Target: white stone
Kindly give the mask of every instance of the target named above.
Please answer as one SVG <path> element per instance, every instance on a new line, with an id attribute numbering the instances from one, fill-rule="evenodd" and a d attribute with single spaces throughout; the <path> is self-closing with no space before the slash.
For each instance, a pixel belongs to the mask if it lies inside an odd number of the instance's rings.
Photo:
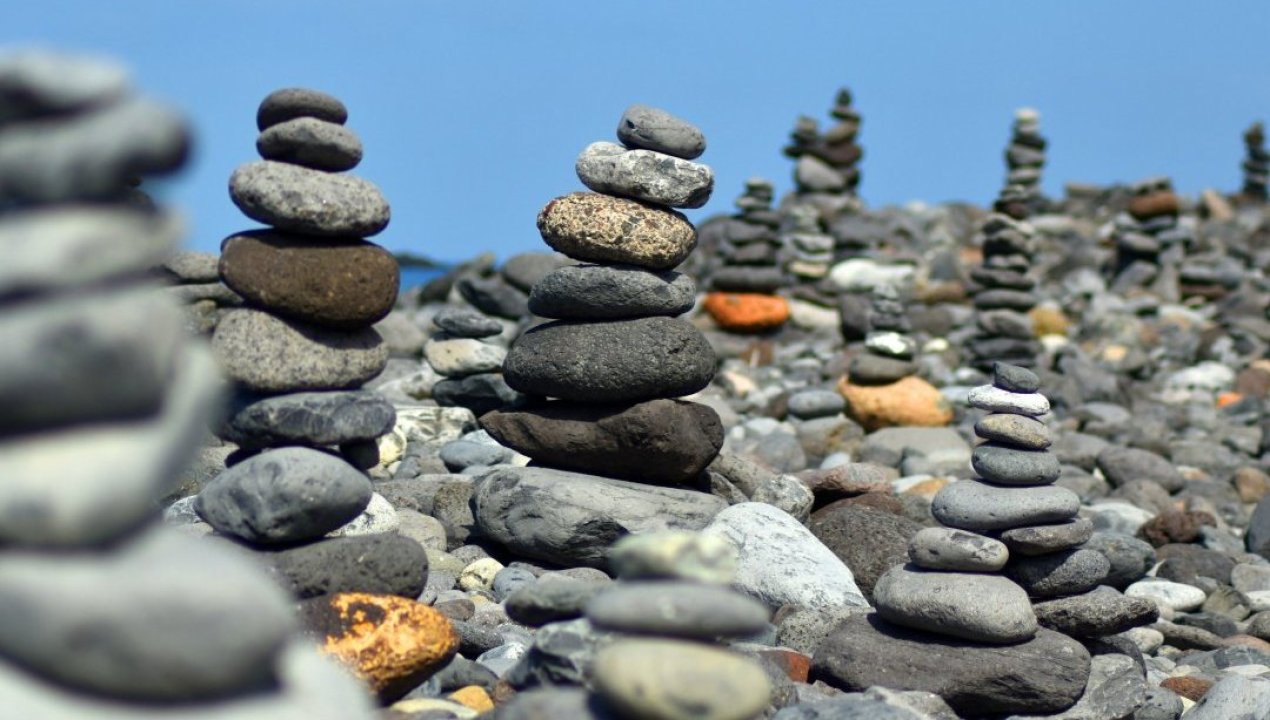
<path id="1" fill-rule="evenodd" d="M 492 558 L 481 558 L 467 565 L 460 574 L 458 581 L 460 588 L 469 592 L 479 590 L 491 591 L 495 576 L 506 566 Z"/>
<path id="2" fill-rule="evenodd" d="M 1049 413 L 1050 404 L 1047 398 L 1039 393 L 1013 393 L 988 384 L 971 389 L 967 396 L 967 404 L 971 407 L 988 411 L 1026 415 L 1035 417 Z"/>
<path id="3" fill-rule="evenodd" d="M 378 493 L 372 493 L 370 501 L 361 514 L 343 526 L 329 533 L 326 537 L 352 537 L 396 532 L 399 528 L 399 522 L 396 511 L 389 501 Z"/>
<path id="4" fill-rule="evenodd" d="M 1165 639 L 1163 633 L 1157 630 L 1147 627 L 1135 627 L 1123 633 L 1129 640 L 1133 642 L 1144 655 L 1149 655 L 1163 645 Z"/>
<path id="5" fill-rule="evenodd" d="M 1259 590 L 1245 593 L 1244 595 L 1248 603 L 1249 608 L 1253 613 L 1265 611 L 1270 611 L 1270 590 Z"/>
<path id="6" fill-rule="evenodd" d="M 1188 584 L 1159 580 L 1143 580 L 1134 583 L 1127 587 L 1124 592 L 1125 596 L 1148 599 L 1153 601 L 1162 608 L 1166 607 L 1172 610 L 1185 612 L 1196 609 L 1202 605 L 1207 597 L 1205 592 L 1199 588 Z"/>
<path id="7" fill-rule="evenodd" d="M 496 371 L 502 367 L 507 351 L 502 347 L 485 343 L 480 340 L 468 338 L 448 338 L 438 333 L 424 344 L 424 356 L 435 371 L 443 376 L 454 377 Z"/>
<path id="8" fill-rule="evenodd" d="M 826 308 L 806 301 L 795 299 L 789 299 L 790 321 L 795 327 L 806 330 L 836 330 L 840 323 L 840 315 L 838 309 Z"/>
<path id="9" fill-rule="evenodd" d="M 851 292 L 864 292 L 871 291 L 876 287 L 884 285 L 903 287 L 911 284 L 915 271 L 914 266 L 906 264 L 883 265 L 871 260 L 860 258 L 853 258 L 834 265 L 829 272 L 829 278 L 832 283 L 844 291 Z"/>
<path id="10" fill-rule="evenodd" d="M 1080 509 L 1080 515 L 1089 519 L 1093 522 L 1095 530 L 1109 531 L 1134 536 L 1141 526 L 1153 518 L 1154 514 L 1149 511 L 1122 500 L 1100 500 Z"/>

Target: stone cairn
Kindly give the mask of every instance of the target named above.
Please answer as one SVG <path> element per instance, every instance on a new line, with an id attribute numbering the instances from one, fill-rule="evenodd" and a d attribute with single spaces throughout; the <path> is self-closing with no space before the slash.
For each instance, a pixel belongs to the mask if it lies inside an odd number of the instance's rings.
<path id="1" fill-rule="evenodd" d="M 360 140 L 343 125 L 348 112 L 337 98 L 308 89 L 283 89 L 266 96 L 259 108 L 257 149 L 264 160 L 240 166 L 230 180 L 230 197 L 247 216 L 272 228 L 232 234 L 222 245 L 220 276 L 249 306 L 226 314 L 211 340 L 218 361 L 235 384 L 235 395 L 218 435 L 240 447 L 227 468 L 192 498 L 192 509 L 213 529 L 259 551 L 281 584 L 302 600 L 301 615 L 308 630 L 326 638 L 324 650 L 343 662 L 385 701 L 397 698 L 437 670 L 457 651 L 458 637 L 441 614 L 415 601 L 426 581 L 427 555 L 418 542 L 398 534 L 359 535 L 350 522 L 374 511 L 371 481 L 363 471 L 379 463 L 378 438 L 392 431 L 398 417 L 391 401 L 359 387 L 382 371 L 388 360 L 387 347 L 372 326 L 392 309 L 399 286 L 398 264 L 388 251 L 361 238 L 381 232 L 389 220 L 389 206 L 374 184 L 340 172 L 353 169 L 363 156 Z M 367 615 L 406 619 L 417 632 L 396 637 L 392 652 L 374 644 L 374 633 L 392 633 L 391 621 L 370 631 L 354 619 Z"/>
<path id="2" fill-rule="evenodd" d="M 192 334 L 209 335 L 224 314 L 230 310 L 242 306 L 242 298 L 220 281 L 218 266 L 219 257 L 212 253 L 189 251 L 175 252 L 154 270 L 166 286 L 165 291 L 183 306 L 187 327 Z"/>
<path id="3" fill-rule="evenodd" d="M 155 502 L 169 490 L 195 448 L 219 395 L 215 365 L 203 345 L 187 341 L 179 308 L 153 284 L 149 269 L 164 262 L 180 237 L 179 224 L 168 210 L 132 203 L 126 191 L 132 176 L 171 171 L 184 163 L 189 137 L 179 114 L 134 94 L 125 71 L 109 62 L 32 52 L 0 58 L 0 303 L 5 303 L 0 333 L 7 341 L 0 358 L 0 542 L 0 702 L 6 717 L 62 718 L 371 718 L 363 690 L 291 637 L 297 626 L 288 599 L 258 567 L 219 540 L 199 539 L 153 523 Z"/>
<path id="4" fill-rule="evenodd" d="M 852 107 L 852 97 L 849 89 L 843 88 L 839 90 L 830 115 L 838 122 L 822 135 L 814 118 L 803 116 L 798 119 L 783 153 L 796 161 L 794 176 L 797 197 L 809 201 L 827 216 L 842 210 L 859 208 L 855 193 L 860 181 L 860 172 L 857 166 L 863 155 L 863 150 L 856 142 L 861 120 L 859 113 Z"/>
<path id="5" fill-rule="evenodd" d="M 547 204 L 536 221 L 543 238 L 554 249 L 579 262 L 550 272 L 531 289 L 531 312 L 554 321 L 529 330 L 514 342 L 506 358 L 503 375 L 510 387 L 535 399 L 522 409 L 490 412 L 480 422 L 493 438 L 547 466 L 654 484 L 680 484 L 696 479 L 722 446 L 722 428 L 716 413 L 707 406 L 673 399 L 702 390 L 713 378 L 716 357 L 703 335 L 689 322 L 676 318 L 694 305 L 696 287 L 691 278 L 673 271 L 695 247 L 696 230 L 674 207 L 701 207 L 713 189 L 713 172 L 706 166 L 690 161 L 704 152 L 705 140 L 699 129 L 661 110 L 635 104 L 623 114 L 617 132 L 624 146 L 600 141 L 587 147 L 576 160 L 578 177 L 595 192 L 564 195 Z"/>
<path id="6" fill-rule="evenodd" d="M 1191 236 L 1190 231 L 1179 222 L 1180 202 L 1168 177 L 1154 177 L 1134 183 L 1130 188 L 1131 195 L 1125 212 L 1117 215 L 1112 221 L 1112 235 L 1116 250 L 1112 287 L 1113 292 L 1124 295 L 1137 288 L 1148 288 L 1163 300 L 1178 300 L 1177 273 Z"/>
<path id="7" fill-rule="evenodd" d="M 995 212 L 987 218 L 981 227 L 983 263 L 971 270 L 970 275 L 977 288 L 972 299 L 976 313 L 977 334 L 968 341 L 970 364 L 986 371 L 998 361 L 1026 367 L 1034 366 L 1041 347 L 1035 336 L 1033 321 L 1028 314 L 1037 304 L 1034 278 L 1029 275 L 1034 251 L 1034 232 L 1029 224 Z"/>
<path id="8" fill-rule="evenodd" d="M 1021 221 L 1041 209 L 1044 199 L 1040 189 L 1041 174 L 1045 163 L 1046 140 L 1039 132 L 1039 113 L 1030 107 L 1016 110 L 1010 143 L 1005 152 L 1007 175 L 1005 184 L 994 204 L 994 210 Z"/>
<path id="9" fill-rule="evenodd" d="M 711 291 L 705 298 L 704 309 L 722 329 L 737 332 L 762 332 L 781 328 L 789 316 L 789 303 L 776 292 L 788 284 L 788 278 L 781 266 L 780 241 L 775 231 L 782 219 L 771 208 L 774 192 L 771 182 L 754 177 L 746 182 L 745 191 L 735 204 L 740 211 L 726 227 L 718 250 L 722 264 L 710 274 Z"/>
<path id="10" fill-rule="evenodd" d="M 504 333 L 504 323 L 475 309 L 448 306 L 433 317 L 433 324 L 439 331 L 426 341 L 423 349 L 426 362 L 443 378 L 432 387 L 431 395 L 441 407 L 465 407 L 479 414 L 516 404 L 520 396 L 507 386 L 501 374 L 506 348 L 490 340 Z"/>
<path id="11" fill-rule="evenodd" d="M 823 230 L 819 215 L 813 208 L 803 205 L 794 205 L 786 213 L 780 238 L 785 258 L 784 266 L 789 275 L 802 283 L 816 283 L 826 277 L 834 261 L 835 238 Z"/>
<path id="12" fill-rule="evenodd" d="M 1264 129 L 1261 122 L 1254 122 L 1243 135 L 1246 151 L 1246 157 L 1242 165 L 1244 177 L 1242 197 L 1252 202 L 1265 202 L 1268 196 L 1267 185 L 1270 178 L 1270 154 L 1266 150 Z"/>

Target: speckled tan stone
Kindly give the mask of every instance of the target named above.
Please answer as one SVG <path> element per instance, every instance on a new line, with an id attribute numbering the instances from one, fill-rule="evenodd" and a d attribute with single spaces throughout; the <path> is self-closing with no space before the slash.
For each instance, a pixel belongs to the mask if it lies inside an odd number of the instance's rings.
<path id="1" fill-rule="evenodd" d="M 837 385 L 847 402 L 847 414 L 869 431 L 884 427 L 901 426 L 945 426 L 953 420 L 952 408 L 935 387 L 919 377 L 910 376 L 893 383 L 878 385 L 854 385 L 844 377 Z"/>
<path id="2" fill-rule="evenodd" d="M 459 636 L 451 624 L 441 613 L 426 605 L 398 596 L 361 593 L 338 593 L 310 599 L 300 604 L 300 616 L 308 631 L 322 637 L 322 651 L 338 660 L 369 685 L 382 702 L 390 702 L 401 697 L 444 666 L 458 650 Z"/>
<path id="3" fill-rule="evenodd" d="M 687 257 L 696 245 L 696 230 L 681 213 L 607 195 L 579 192 L 556 198 L 548 203 L 539 214 L 537 224 L 544 241 L 554 249 L 576 260 L 606 263 L 625 263 L 661 270 L 675 267 Z"/>

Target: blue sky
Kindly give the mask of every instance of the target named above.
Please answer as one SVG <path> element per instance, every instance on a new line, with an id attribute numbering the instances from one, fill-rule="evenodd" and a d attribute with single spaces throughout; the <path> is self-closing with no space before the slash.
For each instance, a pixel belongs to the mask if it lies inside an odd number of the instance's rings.
<path id="1" fill-rule="evenodd" d="M 1242 130 L 1254 119 L 1270 119 L 1270 2 L 1112 2 L 1089 0 L 1037 3 L 935 0 L 928 2 L 778 2 L 659 0 L 640 2 L 485 2 L 269 0 L 77 0 L 43 0 L 6 6 L 4 42 L 112 55 L 130 66 L 140 88 L 185 110 L 195 127 L 197 146 L 192 163 L 163 193 L 190 218 L 189 247 L 212 251 L 227 234 L 254 226 L 228 200 L 226 181 L 236 165 L 255 158 L 255 106 L 271 89 L 297 85 L 319 88 L 344 99 L 367 154 L 355 173 L 379 184 L 394 207 L 392 224 L 375 240 L 390 248 L 456 261 L 488 248 L 502 255 L 544 248 L 534 226 L 536 212 L 553 196 L 581 188 L 573 172 L 574 157 L 590 141 L 611 140 L 621 111 L 634 101 L 661 106 L 701 126 L 709 142 L 703 160 L 717 171 L 716 197 L 692 218 L 730 211 L 746 177 L 763 175 L 787 192 L 793 165 L 779 153 L 799 113 L 828 122 L 827 111 L 840 84 L 851 87 L 864 120 L 861 194 L 870 205 L 961 199 L 986 204 L 1005 176 L 1002 157 L 1015 107 L 1038 107 L 1051 146 L 1044 189 L 1058 195 L 1065 181 L 1109 183 L 1168 173 L 1182 192 L 1238 188 Z"/>

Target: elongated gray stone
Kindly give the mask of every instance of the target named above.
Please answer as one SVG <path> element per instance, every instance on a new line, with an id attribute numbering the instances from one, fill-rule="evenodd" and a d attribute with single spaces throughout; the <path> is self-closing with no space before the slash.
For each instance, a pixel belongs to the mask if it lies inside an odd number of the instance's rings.
<path id="1" fill-rule="evenodd" d="M 1027 416 L 1005 413 L 993 413 L 982 418 L 974 426 L 975 432 L 978 436 L 986 440 L 1032 450 L 1044 450 L 1050 446 L 1051 442 L 1048 430 L 1044 424 Z"/>
<path id="2" fill-rule="evenodd" d="M 931 511 L 935 519 L 946 526 L 981 532 L 1060 522 L 1075 516 L 1080 506 L 1080 498 L 1068 489 L 1057 486 L 1005 487 L 972 480 L 963 480 L 948 485 L 939 491 L 932 502 Z"/>
<path id="3" fill-rule="evenodd" d="M 127 71 L 117 63 L 103 58 L 74 56 L 37 50 L 27 50 L 8 54 L 0 63 L 0 126 L 15 121 L 50 115 L 61 115 L 112 103 L 123 97 L 130 87 Z"/>
<path id="4" fill-rule="evenodd" d="M 477 479 L 471 502 L 479 532 L 521 555 L 564 565 L 604 566 L 608 547 L 624 535 L 668 528 L 700 530 L 727 505 L 721 498 L 690 490 L 652 486 L 544 468 L 526 468 L 497 466 Z"/>
<path id="5" fill-rule="evenodd" d="M 373 440 L 392 431 L 396 419 L 396 409 L 381 394 L 365 391 L 315 392 L 266 397 L 241 395 L 236 398 L 220 430 L 221 437 L 245 448 L 275 447 L 284 445 L 331 446 L 362 440 Z"/>
<path id="6" fill-rule="evenodd" d="M 341 125 L 310 117 L 299 117 L 273 125 L 259 134 L 256 143 L 258 152 L 265 159 L 289 163 L 312 169 L 335 172 L 349 170 L 357 166 L 363 155 L 362 143 L 355 133 Z"/>
<path id="7" fill-rule="evenodd" d="M 618 319 L 657 315 L 678 316 L 690 310 L 695 303 L 696 286 L 691 277 L 674 271 L 653 272 L 636 266 L 583 264 L 563 267 L 551 272 L 533 286 L 528 303 L 530 311 L 542 317 L 562 319 Z"/>
<path id="8" fill-rule="evenodd" d="M 575 168 L 579 178 L 589 189 L 606 194 L 677 208 L 699 208 L 709 200 L 714 184 L 713 172 L 708 166 L 650 150 L 629 150 L 613 143 L 596 142 L 584 149 L 577 159 Z"/>
<path id="9" fill-rule="evenodd" d="M 237 207 L 248 217 L 279 229 L 305 234 L 333 237 L 364 237 L 377 234 L 387 226 L 390 218 L 390 208 L 380 191 L 372 182 L 352 176 L 333 174 L 285 163 L 266 160 L 245 164 L 236 169 L 230 179 L 230 196 Z"/>
<path id="10" fill-rule="evenodd" d="M 1047 451 L 1019 449 L 995 443 L 984 443 L 974 448 L 971 459 L 972 466 L 984 479 L 997 484 L 1016 486 L 1026 486 L 1047 485 L 1058 479 L 1060 472 L 1060 465 L 1056 455 Z"/>
<path id="11" fill-rule="evenodd" d="M 296 118 L 311 117 L 341 125 L 347 121 L 348 112 L 346 106 L 337 98 L 321 91 L 305 88 L 294 87 L 277 89 L 263 99 L 257 109 L 257 128 L 263 131 L 274 125 Z"/>
<path id="12" fill-rule="evenodd" d="M 703 640 L 724 637 L 743 637 L 753 635 L 766 628 L 770 613 L 764 605 L 746 596 L 722 587 L 681 581 L 653 582 L 617 583 L 595 596 L 586 607 L 586 616 L 599 629 L 617 632 Z"/>
<path id="13" fill-rule="evenodd" d="M 356 388 L 378 375 L 388 363 L 388 348 L 373 328 L 344 332 L 281 319 L 260 311 L 244 309 L 227 313 L 219 322 L 212 340 L 213 351 L 227 375 L 252 391 L 267 393 L 277 393 L 313 390 L 339 390 Z"/>
<path id="14" fill-rule="evenodd" d="M 1001 575 L 926 570 L 907 565 L 893 567 L 879 579 L 875 586 L 873 594 L 878 613 L 886 620 L 903 626 L 979 642 L 1009 644 L 1027 641 L 1036 634 L 1037 624 L 1027 592 Z"/>
<path id="15" fill-rule="evenodd" d="M 912 563 L 929 570 L 946 570 L 972 572 L 992 572 L 1002 568 L 1009 557 L 1009 552 L 1003 542 L 984 536 L 952 528 L 935 527 L 921 529 L 909 541 L 908 553 Z"/>
<path id="16" fill-rule="evenodd" d="M 629 147 L 651 150 L 690 160 L 700 156 L 706 149 L 706 140 L 702 132 L 695 126 L 661 109 L 636 103 L 625 110 L 618 124 L 617 133 L 619 140 Z"/>

